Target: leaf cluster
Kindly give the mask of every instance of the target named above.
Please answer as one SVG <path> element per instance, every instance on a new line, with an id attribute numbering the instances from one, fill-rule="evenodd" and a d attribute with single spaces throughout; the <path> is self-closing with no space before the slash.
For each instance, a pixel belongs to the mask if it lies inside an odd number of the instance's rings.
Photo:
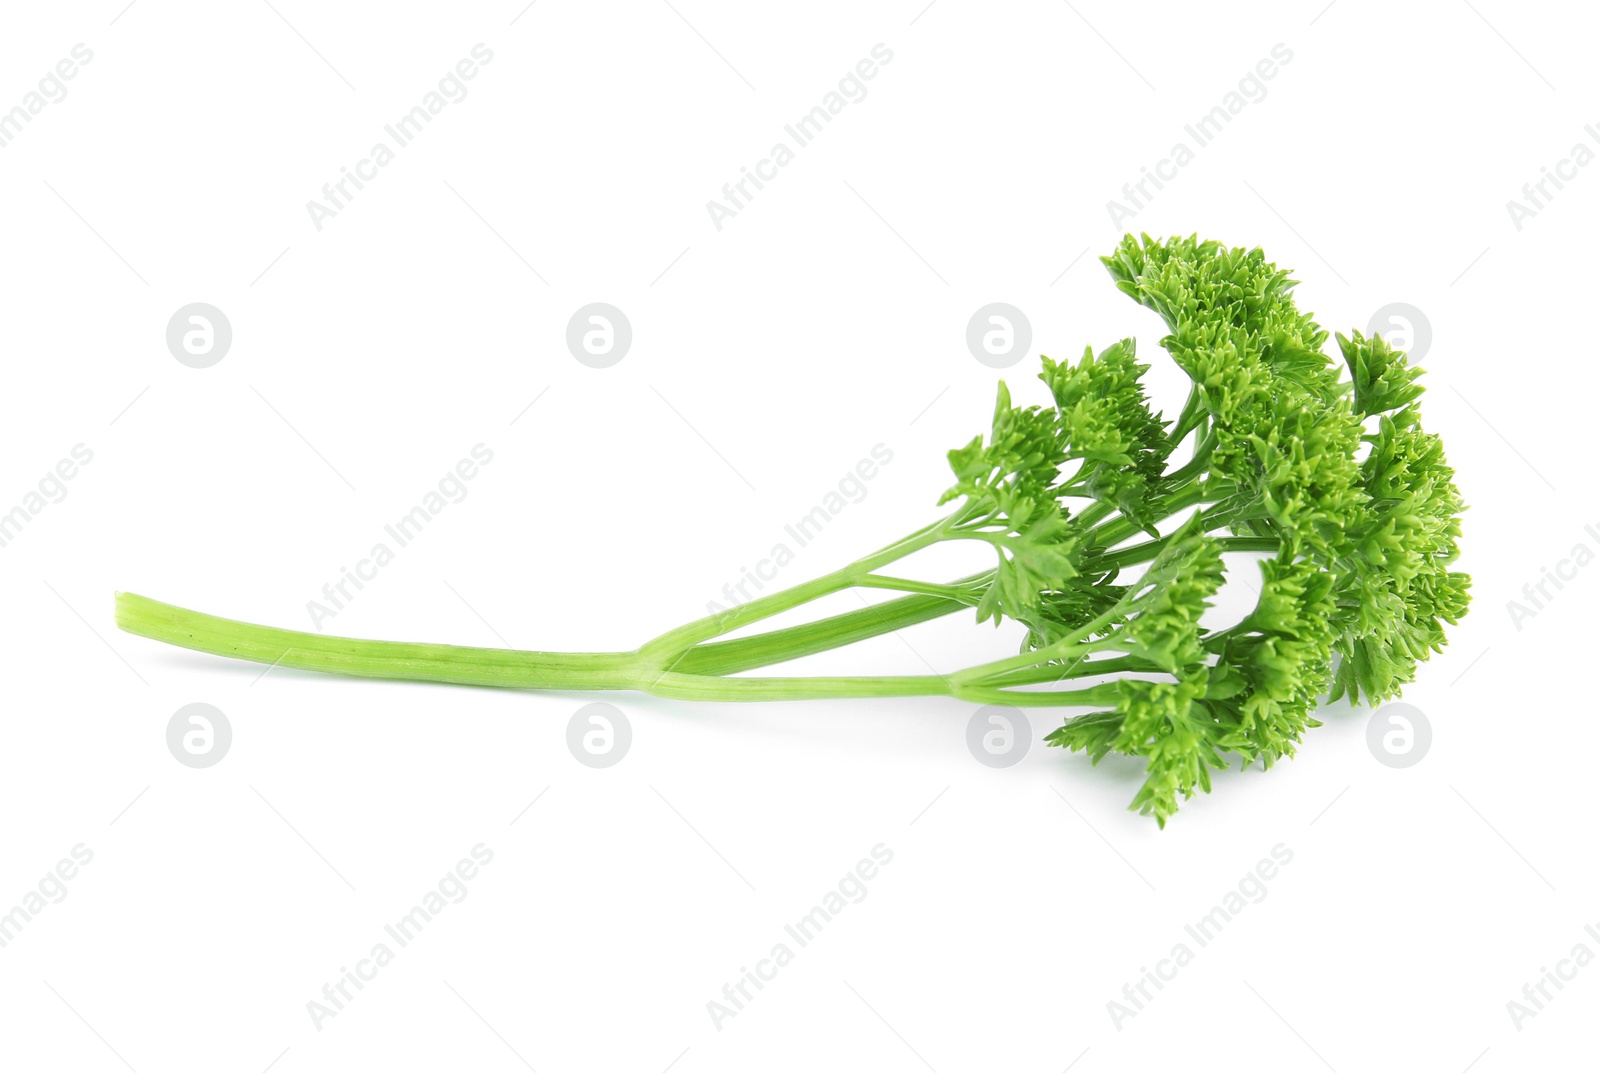
<path id="1" fill-rule="evenodd" d="M 1131 338 L 1068 362 L 1042 362 L 1053 406 L 1015 406 L 1002 383 L 991 432 L 949 455 L 957 480 L 944 498 L 963 500 L 955 535 L 987 540 L 998 550 L 998 567 L 978 606 L 979 620 L 1021 620 L 1040 665 L 1079 675 L 1109 652 L 1117 668 L 1148 672 L 1101 689 L 1115 701 L 1069 721 L 1046 740 L 1099 759 L 1112 751 L 1144 759 L 1148 777 L 1133 805 L 1164 823 L 1230 756 L 1267 766 L 1294 753 L 1322 696 L 1377 702 L 1397 694 L 1467 608 L 1469 579 L 1455 569 L 1463 504 L 1439 439 L 1421 426 L 1419 370 L 1381 338 L 1337 336 L 1342 364 L 1323 351 L 1330 336 L 1294 304 L 1295 281 L 1256 249 L 1228 248 L 1208 240 L 1127 236 L 1103 262 L 1120 290 L 1162 317 L 1168 332 L 1160 343 L 1193 384 L 1189 404 L 1174 422 L 1152 410 Z M 1252 613 L 1227 629 L 1207 630 L 1200 621 L 1224 578 L 1223 554 L 1237 545 L 1269 552 L 1260 564 L 1260 596 Z M 1131 583 L 1123 573 L 1149 547 L 1149 567 Z M 1193 448 L 1174 466 L 1175 449 L 1186 440 Z"/>

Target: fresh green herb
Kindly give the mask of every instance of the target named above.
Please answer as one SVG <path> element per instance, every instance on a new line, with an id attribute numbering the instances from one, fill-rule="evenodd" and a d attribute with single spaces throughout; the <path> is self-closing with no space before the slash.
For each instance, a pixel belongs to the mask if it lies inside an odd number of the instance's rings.
<path id="1" fill-rule="evenodd" d="M 674 629 L 627 653 L 552 653 L 337 638 L 234 622 L 125 593 L 117 594 L 117 625 L 129 632 L 202 651 L 270 664 L 364 676 L 527 688 L 630 690 L 689 700 L 776 700 L 929 695 L 992 704 L 1088 708 L 1045 739 L 1098 760 L 1112 751 L 1145 759 L 1148 777 L 1132 804 L 1162 824 L 1232 756 L 1267 766 L 1294 753 L 1320 696 L 1378 701 L 1396 695 L 1468 607 L 1468 577 L 1453 570 L 1463 506 L 1438 438 L 1420 427 L 1418 370 L 1380 338 L 1338 337 L 1349 379 L 1321 351 L 1328 335 L 1294 305 L 1289 276 L 1254 251 L 1178 237 L 1162 242 L 1128 236 L 1104 262 L 1120 290 L 1159 314 L 1170 332 L 1161 344 L 1193 382 L 1186 404 L 1171 422 L 1151 410 L 1132 338 L 1069 362 L 1042 362 L 1051 404 L 1017 406 L 1002 382 L 990 432 L 949 453 L 955 481 L 940 502 L 956 504 L 945 517 L 837 571 Z M 740 673 L 848 644 L 971 607 L 978 622 L 1013 620 L 1027 628 L 1020 654 L 940 676 L 744 677 Z M 894 576 L 885 569 L 918 551 L 954 539 L 991 545 L 996 565 L 983 573 L 940 584 Z M 1211 631 L 1200 622 L 1222 582 L 1226 552 L 1261 552 L 1259 602 L 1242 621 Z M 813 622 L 732 639 L 718 637 L 851 587 L 895 590 L 908 595 Z"/>

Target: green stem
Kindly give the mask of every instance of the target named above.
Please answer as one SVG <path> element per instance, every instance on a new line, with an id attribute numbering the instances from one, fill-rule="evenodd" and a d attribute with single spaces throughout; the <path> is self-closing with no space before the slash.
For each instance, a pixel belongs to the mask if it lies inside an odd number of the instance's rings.
<path id="1" fill-rule="evenodd" d="M 250 624 L 192 611 L 129 593 L 116 594 L 116 622 L 125 631 L 182 647 L 277 666 L 378 678 L 502 687 L 568 690 L 636 690 L 667 698 L 712 701 L 742 701 L 930 696 L 948 696 L 983 702 L 1059 706 L 1098 703 L 1091 691 L 1016 692 L 985 686 L 971 687 L 939 675 L 903 676 L 836 676 L 745 678 L 657 670 L 639 652 L 575 653 L 543 652 L 343 638 Z"/>
<path id="2" fill-rule="evenodd" d="M 947 615 L 970 605 L 972 597 L 993 581 L 993 570 L 943 585 L 869 575 L 854 582 L 858 587 L 880 587 L 913 591 L 919 595 L 864 608 L 809 623 L 732 640 L 700 643 L 684 652 L 667 670 L 704 675 L 733 674 L 822 652 Z M 1049 664 L 1035 666 L 1036 660 L 1028 660 L 1021 669 L 1000 676 L 997 685 L 1031 684 L 1078 676 L 1057 674 Z M 1083 674 L 1113 673 L 1124 670 L 1159 670 L 1151 665 L 1134 666 L 1129 657 L 1086 662 Z M 1182 489 L 1164 505 L 1166 517 L 1209 497 L 1207 491 L 1197 484 Z M 1097 502 L 1074 518 L 1079 525 L 1093 525 L 1115 512 L 1113 507 Z M 1101 526 L 1100 532 L 1119 532 L 1125 524 L 1128 536 L 1138 530 L 1119 516 Z M 965 518 L 946 518 L 947 530 L 963 523 Z M 906 540 L 917 538 L 938 526 L 929 526 Z"/>
<path id="3" fill-rule="evenodd" d="M 1115 518 L 1096 526 L 1088 532 L 1094 545 L 1105 548 L 1112 547 L 1137 533 L 1144 531 L 1143 527 L 1136 524 L 1120 514 Z M 1161 505 L 1161 513 L 1154 519 L 1157 523 L 1189 507 L 1206 501 L 1214 495 L 1204 484 L 1196 482 L 1173 492 Z"/>
<path id="4" fill-rule="evenodd" d="M 1012 686 L 1030 684 L 1043 684 L 1078 678 L 1125 672 L 1139 672 L 1160 673 L 1163 669 L 1153 664 L 1128 655 L 1102 659 L 1084 659 L 1074 664 L 1051 663 L 1019 669 L 985 679 L 989 684 L 997 686 Z"/>
<path id="5" fill-rule="evenodd" d="M 1077 525 L 1086 530 L 1092 528 L 1095 524 L 1113 513 L 1116 509 L 1101 500 L 1086 508 L 1073 517 L 1072 521 Z"/>
<path id="6" fill-rule="evenodd" d="M 670 699 L 713 701 L 782 701 L 800 699 L 833 699 L 952 695 L 945 679 L 938 675 L 894 676 L 769 677 L 765 678 L 725 677 L 665 672 L 640 688 L 653 695 Z"/>
<path id="7" fill-rule="evenodd" d="M 1155 559 L 1171 538 L 1171 534 L 1162 538 L 1134 545 L 1097 557 L 1092 561 L 1095 568 L 1120 568 Z M 1275 537 L 1241 537 L 1227 536 L 1216 538 L 1224 552 L 1278 551 L 1282 545 L 1282 541 Z"/>
<path id="8" fill-rule="evenodd" d="M 1125 610 L 1126 598 L 1073 632 L 1043 647 L 959 671 L 950 677 L 953 681 L 963 685 L 986 683 L 1009 672 L 1031 668 L 1056 660 L 1068 658 L 1076 647 L 1119 617 Z"/>
<path id="9" fill-rule="evenodd" d="M 637 689 L 642 679 L 634 653 L 562 653 L 346 638 L 250 624 L 185 609 L 130 593 L 116 594 L 116 620 L 119 627 L 128 632 L 181 647 L 270 665 L 368 677 L 521 688 L 568 689 Z"/>
<path id="10" fill-rule="evenodd" d="M 1193 456 L 1182 466 L 1166 475 L 1163 479 L 1167 484 L 1176 487 L 1204 473 L 1208 466 L 1217 442 L 1217 437 L 1214 429 L 1197 443 Z"/>
<path id="11" fill-rule="evenodd" d="M 1114 682 L 1076 690 L 1020 690 L 978 685 L 962 687 L 956 695 L 961 699 L 972 702 L 1023 707 L 1051 706 L 1097 707 L 1104 705 L 1114 705 L 1122 695 Z"/>
<path id="12" fill-rule="evenodd" d="M 886 547 L 840 569 L 798 585 L 704 617 L 664 633 L 640 647 L 640 655 L 667 666 L 692 647 L 755 622 L 801 606 L 821 597 L 858 585 L 863 577 L 886 565 L 945 539 L 960 519 L 960 515 L 952 515 L 917 531 Z"/>
<path id="13" fill-rule="evenodd" d="M 732 674 L 819 653 L 944 616 L 965 609 L 968 605 L 942 598 L 918 595 L 867 606 L 812 622 L 736 639 L 703 643 L 691 649 L 667 669 L 703 675 Z"/>
<path id="14" fill-rule="evenodd" d="M 1167 437 L 1168 443 L 1176 446 L 1192 430 L 1200 415 L 1199 409 L 1201 398 L 1198 384 L 1191 384 L 1190 391 L 1184 406 Z"/>
<path id="15" fill-rule="evenodd" d="M 981 598 L 981 592 L 955 584 L 939 584 L 874 574 L 869 574 L 856 579 L 857 587 L 883 589 L 936 596 L 974 606 Z"/>

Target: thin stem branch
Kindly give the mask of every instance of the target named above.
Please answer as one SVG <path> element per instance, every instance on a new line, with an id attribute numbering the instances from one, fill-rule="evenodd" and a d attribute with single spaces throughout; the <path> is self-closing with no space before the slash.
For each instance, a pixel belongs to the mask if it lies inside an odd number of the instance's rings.
<path id="1" fill-rule="evenodd" d="M 1196 422 L 1201 398 L 1198 384 L 1192 384 L 1184 406 L 1167 437 L 1168 443 L 1174 445 L 1179 444 L 1192 428 L 1191 422 Z"/>
<path id="2" fill-rule="evenodd" d="M 981 593 L 957 584 L 938 584 L 876 574 L 868 574 L 857 579 L 856 587 L 873 588 L 937 596 L 974 606 L 980 598 Z"/>
<path id="3" fill-rule="evenodd" d="M 1095 567 L 1122 568 L 1154 559 L 1169 542 L 1172 534 L 1161 538 L 1122 548 L 1098 557 L 1094 561 Z M 1216 538 L 1224 551 L 1237 552 L 1278 551 L 1282 543 L 1277 537 L 1247 537 L 1225 536 Z"/>
<path id="4" fill-rule="evenodd" d="M 659 663 L 664 668 L 692 647 L 750 624 L 800 606 L 826 595 L 852 587 L 872 571 L 945 539 L 961 517 L 957 514 L 949 516 L 840 569 L 807 582 L 759 598 L 727 610 L 717 612 L 673 629 L 651 640 L 639 649 L 641 656 Z"/>

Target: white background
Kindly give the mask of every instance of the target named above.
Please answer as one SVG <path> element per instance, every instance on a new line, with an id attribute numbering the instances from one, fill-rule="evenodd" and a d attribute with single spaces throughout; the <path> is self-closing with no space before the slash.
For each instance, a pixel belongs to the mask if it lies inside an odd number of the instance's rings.
<path id="1" fill-rule="evenodd" d="M 1600 968 L 1587 968 L 1519 1031 L 1505 1005 L 1600 923 L 1600 880 L 1587 831 L 1595 751 L 1593 565 L 1520 625 L 1506 604 L 1594 533 L 1593 253 L 1600 168 L 1587 168 L 1519 231 L 1505 208 L 1596 123 L 1592 20 L 1572 4 L 968 2 L 772 5 L 679 1 L 330 5 L 113 0 L 85 5 L 8 5 L 0 43 L 0 107 L 10 108 L 80 41 L 95 58 L 0 154 L 0 307 L 6 360 L 0 510 L 10 510 L 79 442 L 94 458 L 0 555 L 6 655 L 0 908 L 19 902 L 79 842 L 95 859 L 0 954 L 0 1064 L 77 1070 L 594 1069 L 1124 1070 L 1156 1068 L 1509 1070 L 1589 1064 Z M 1138 767 L 1036 748 L 1008 771 L 981 767 L 964 745 L 971 705 L 933 700 L 722 706 L 610 695 L 633 723 L 632 752 L 607 771 L 579 766 L 564 745 L 567 719 L 586 698 L 345 680 L 211 659 L 116 632 L 110 598 L 120 588 L 237 618 L 306 629 L 307 605 L 479 442 L 495 461 L 329 625 L 349 635 L 537 648 L 624 649 L 698 614 L 880 442 L 894 459 L 781 576 L 803 581 L 926 523 L 948 479 L 943 453 L 986 427 L 996 375 L 966 351 L 965 322 L 985 302 L 1012 302 L 1031 318 L 1035 349 L 1062 359 L 1135 333 L 1169 415 L 1182 399 L 1154 317 L 1117 293 L 1096 261 L 1118 238 L 1106 207 L 1280 42 L 1293 62 L 1127 226 L 1260 246 L 1302 280 L 1299 298 L 1330 329 L 1362 328 L 1388 302 L 1416 305 L 1432 324 L 1426 420 L 1444 435 L 1468 502 L 1463 564 L 1475 576 L 1475 609 L 1405 695 L 1433 724 L 1432 752 L 1407 771 L 1380 766 L 1364 743 L 1369 712 L 1338 707 L 1282 767 L 1225 775 L 1164 830 L 1128 811 Z M 1018 637 L 955 617 L 797 665 L 798 670 L 925 674 L 1012 652 Z M 305 208 L 480 41 L 494 52 L 468 89 L 319 233 Z M 867 890 L 736 1017 L 715 1027 L 706 1007 L 879 842 L 895 855 Z M 340 1014 L 316 1027 L 306 1007 L 480 841 L 494 862 Z M 894 60 L 720 233 L 704 208 L 881 41 Z M 1294 860 L 1142 1013 L 1116 1027 L 1106 1007 L 1281 842 Z M 567 318 L 593 300 L 625 310 L 635 342 L 615 368 L 586 369 L 565 350 Z M 217 767 L 181 767 L 164 744 L 171 713 L 197 700 L 226 711 L 235 740 Z M 193 371 L 166 351 L 167 319 L 196 300 L 224 310 L 235 341 L 216 367 Z M 1031 358 L 1005 374 L 1017 395 L 1042 401 Z"/>

